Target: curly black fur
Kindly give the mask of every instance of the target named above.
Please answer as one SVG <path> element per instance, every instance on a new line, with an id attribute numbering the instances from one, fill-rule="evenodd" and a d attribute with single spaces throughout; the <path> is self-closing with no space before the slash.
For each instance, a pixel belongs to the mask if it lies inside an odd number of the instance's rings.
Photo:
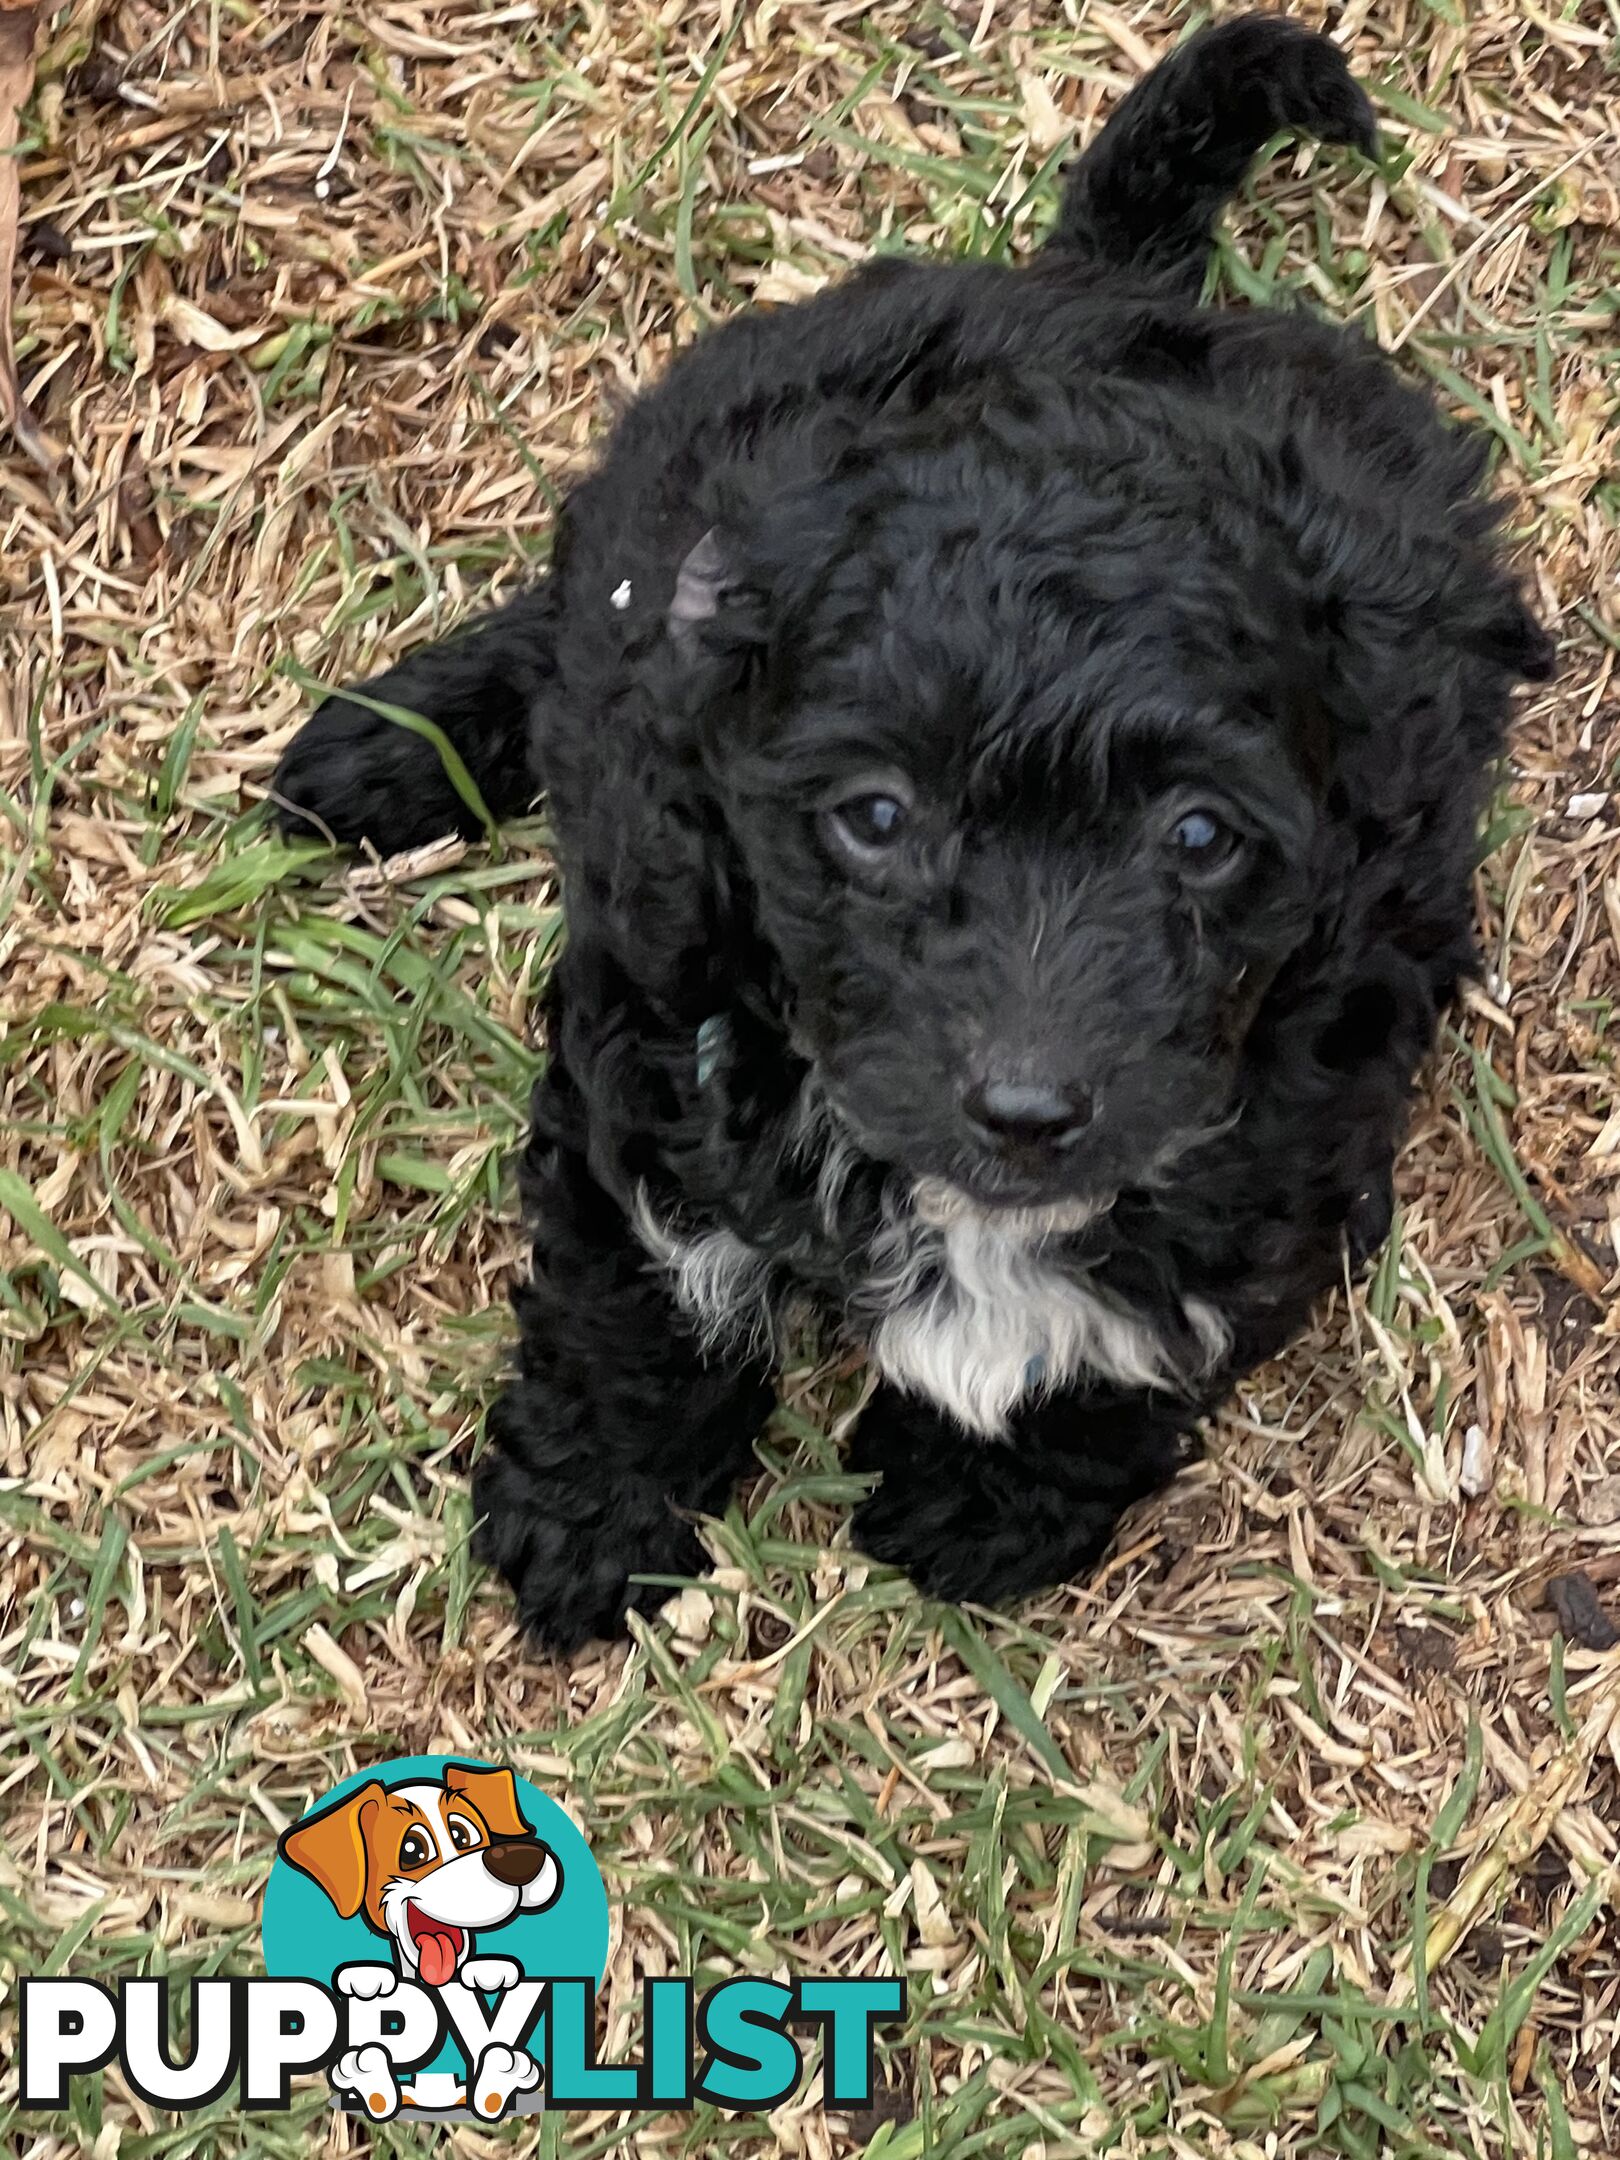
<path id="1" fill-rule="evenodd" d="M 1122 1508 L 1169 1477 L 1199 1416 L 1299 1328 L 1314 1297 L 1382 1239 L 1411 1078 L 1471 949 L 1470 875 L 1484 772 L 1499 748 L 1513 680 L 1549 671 L 1549 646 L 1492 558 L 1480 441 L 1450 430 L 1360 337 L 1299 316 L 1204 311 L 1196 299 L 1215 214 L 1260 144 L 1285 125 L 1371 148 L 1372 115 L 1333 46 L 1278 18 L 1246 17 L 1194 37 L 1136 89 L 1071 174 L 1054 239 L 1028 268 L 880 262 L 805 307 L 743 317 L 696 346 L 631 410 L 559 522 L 551 577 L 466 637 L 410 658 L 370 688 L 446 729 L 498 815 L 547 790 L 569 902 L 522 1190 L 536 1233 L 533 1283 L 518 1293 L 522 1371 L 495 1411 L 475 1487 L 484 1544 L 541 1640 L 568 1647 L 663 1594 L 632 1579 L 701 1565 L 688 1513 L 720 1506 L 768 1409 L 775 1332 L 788 1300 L 805 1295 L 871 1345 L 882 1376 L 857 1432 L 856 1463 L 882 1475 L 854 1534 L 935 1594 L 1000 1601 L 1076 1573 L 1101 1553 Z M 285 756 L 278 793 L 338 837 L 397 850 L 470 820 L 427 742 L 340 698 L 324 704 Z"/>

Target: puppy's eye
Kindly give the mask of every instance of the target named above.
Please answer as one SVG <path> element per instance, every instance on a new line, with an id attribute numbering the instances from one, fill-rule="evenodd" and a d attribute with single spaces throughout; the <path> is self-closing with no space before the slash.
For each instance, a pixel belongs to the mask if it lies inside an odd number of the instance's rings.
<path id="1" fill-rule="evenodd" d="M 400 1863 L 407 1868 L 425 1865 L 432 1857 L 432 1851 L 426 1839 L 419 1831 L 411 1830 L 403 1839 L 400 1850 Z"/>
<path id="2" fill-rule="evenodd" d="M 449 1821 L 449 1834 L 452 1843 L 458 1851 L 469 1850 L 478 1843 L 477 1837 L 471 1826 L 460 1818 L 451 1817 Z"/>
<path id="3" fill-rule="evenodd" d="M 1223 868 L 1233 861 L 1242 846 L 1240 835 L 1214 812 L 1203 808 L 1196 808 L 1182 814 L 1170 829 L 1168 838 L 1183 874 L 1204 875 Z"/>
<path id="4" fill-rule="evenodd" d="M 1196 852 L 1203 852 L 1215 846 L 1221 838 L 1221 827 L 1209 813 L 1195 810 L 1179 820 L 1173 831 L 1173 838 L 1178 846 Z"/>
<path id="5" fill-rule="evenodd" d="M 899 839 L 907 820 L 907 805 L 896 796 L 875 793 L 857 797 L 839 804 L 832 813 L 833 822 L 847 842 L 861 852 L 880 852 Z"/>

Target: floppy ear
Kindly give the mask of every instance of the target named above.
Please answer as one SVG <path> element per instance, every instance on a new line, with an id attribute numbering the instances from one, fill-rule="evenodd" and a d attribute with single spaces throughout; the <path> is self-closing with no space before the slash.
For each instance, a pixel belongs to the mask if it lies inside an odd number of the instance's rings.
<path id="1" fill-rule="evenodd" d="M 494 1838 L 531 1837 L 533 1832 L 522 1816 L 518 1803 L 514 1775 L 509 1769 L 479 1770 L 453 1763 L 445 1768 L 444 1781 L 446 1788 L 470 1801 Z"/>
<path id="2" fill-rule="evenodd" d="M 665 621 L 672 645 L 683 662 L 727 663 L 736 669 L 763 638 L 763 612 L 760 599 L 742 575 L 734 540 L 711 526 L 688 553 L 681 564 Z"/>
<path id="3" fill-rule="evenodd" d="M 344 1920 L 354 1917 L 363 1902 L 367 1868 L 366 1829 L 371 1815 L 386 1795 L 383 1786 L 374 1779 L 342 1800 L 286 1831 L 279 1842 L 280 1856 L 320 1885 Z"/>
<path id="4" fill-rule="evenodd" d="M 678 649 L 689 655 L 698 649 L 701 626 L 715 619 L 729 582 L 726 556 L 717 528 L 709 528 L 681 563 L 667 617 L 670 635 Z"/>

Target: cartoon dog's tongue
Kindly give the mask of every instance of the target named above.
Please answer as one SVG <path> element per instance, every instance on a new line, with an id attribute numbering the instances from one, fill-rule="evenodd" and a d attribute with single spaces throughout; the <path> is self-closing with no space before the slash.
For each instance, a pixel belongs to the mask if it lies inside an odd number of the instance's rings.
<path id="1" fill-rule="evenodd" d="M 441 1922 L 422 1912 L 418 1906 L 412 1904 L 407 1911 L 409 1928 L 417 1950 L 419 1977 L 430 1987 L 443 1987 L 454 1977 L 457 1958 L 464 1940 L 462 1930 L 453 1924 Z"/>

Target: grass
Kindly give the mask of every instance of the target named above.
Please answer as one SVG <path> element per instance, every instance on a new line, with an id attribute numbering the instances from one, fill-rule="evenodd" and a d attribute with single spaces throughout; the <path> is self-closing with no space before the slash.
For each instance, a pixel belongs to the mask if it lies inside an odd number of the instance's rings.
<path id="1" fill-rule="evenodd" d="M 814 2085 L 773 2119 L 576 2117 L 451 2140 L 548 2154 L 1121 2155 L 1126 2160 L 1489 2160 L 1616 2149 L 1615 1661 L 1554 1636 L 1542 1584 L 1574 1566 L 1615 1597 L 1614 1157 L 1590 1152 L 1617 1102 L 1606 1021 L 1620 952 L 1614 373 L 1619 14 L 1605 4 L 1356 9 L 1353 51 L 1386 123 L 1381 163 L 1284 145 L 1228 225 L 1214 289 L 1354 319 L 1492 435 L 1520 552 L 1562 643 L 1561 681 L 1525 708 L 1479 876 L 1485 974 L 1420 1088 L 1391 1247 L 1289 1357 L 1245 1386 L 1197 1469 L 1135 1520 L 1102 1575 L 1008 1616 L 938 1610 L 847 1548 L 840 1440 L 861 1376 L 808 1359 L 789 1375 L 751 1487 L 711 1530 L 716 1569 L 622 1647 L 536 1661 L 469 1554 L 465 1467 L 509 1337 L 502 1298 L 520 1247 L 506 1171 L 540 1053 L 528 1018 L 561 929 L 541 822 L 379 872 L 272 836 L 261 794 L 315 684 L 352 679 L 543 561 L 551 509 L 614 403 L 711 319 L 814 289 L 873 247 L 1016 256 L 1051 212 L 1058 164 L 1183 21 L 1170 7 L 563 10 L 110 5 L 56 11 L 23 129 L 18 348 L 59 472 L 0 456 L 8 660 L 0 676 L 0 1337 L 0 1974 L 250 1971 L 274 1835 L 351 1767 L 430 1748 L 508 1757 L 575 1810 L 618 1901 L 604 2052 L 633 2047 L 643 1973 L 908 1973 L 911 2012 L 883 2052 L 891 2104 L 866 2119 L 824 2114 Z M 30 2158 L 413 2149 L 409 2133 L 349 2129 L 303 2092 L 289 2116 L 164 2118 L 110 2077 L 80 2089 L 72 2119 L 16 2119 L 0 2040 L 0 2129 Z"/>

